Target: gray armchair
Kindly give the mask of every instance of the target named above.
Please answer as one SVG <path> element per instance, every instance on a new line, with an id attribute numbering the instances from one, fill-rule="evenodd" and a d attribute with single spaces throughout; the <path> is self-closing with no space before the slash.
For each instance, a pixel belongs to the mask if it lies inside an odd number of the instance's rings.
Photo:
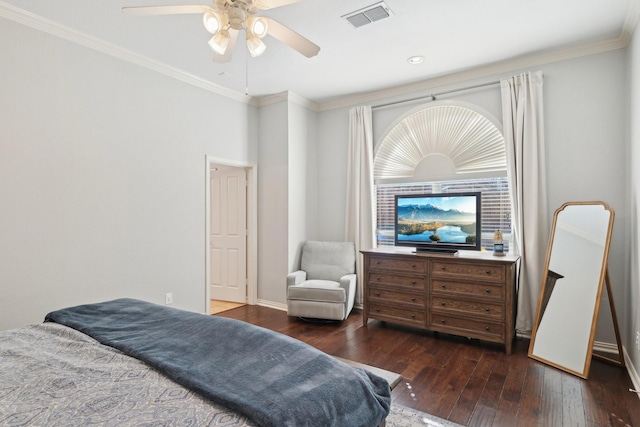
<path id="1" fill-rule="evenodd" d="M 345 320 L 353 308 L 356 288 L 355 259 L 355 244 L 351 242 L 330 242 L 308 241 L 303 244 L 300 270 L 287 274 L 287 310 L 289 316 L 318 319 Z"/>

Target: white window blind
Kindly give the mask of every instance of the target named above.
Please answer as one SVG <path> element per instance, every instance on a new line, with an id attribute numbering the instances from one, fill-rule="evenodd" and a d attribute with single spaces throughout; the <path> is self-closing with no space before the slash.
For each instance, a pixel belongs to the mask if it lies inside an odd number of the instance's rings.
<path id="1" fill-rule="evenodd" d="M 434 175 L 474 175 L 497 176 L 506 172 L 506 153 L 504 139 L 496 124 L 482 114 L 467 107 L 447 104 L 430 106 L 409 114 L 398 123 L 386 134 L 377 151 L 374 161 L 374 176 L 376 181 L 401 180 L 420 181 L 451 179 L 449 178 L 434 178 Z"/>
<path id="2" fill-rule="evenodd" d="M 481 213 L 481 246 L 489 251 L 493 250 L 493 235 L 496 230 L 503 231 L 505 242 L 505 252 L 509 249 L 511 238 L 511 211 L 508 184 L 506 177 L 489 178 L 468 180 L 460 180 L 432 183 L 388 184 L 376 185 L 377 209 L 377 228 L 376 233 L 378 246 L 393 246 L 394 242 L 395 202 L 394 195 L 399 194 L 405 195 L 431 193 L 482 192 Z"/>

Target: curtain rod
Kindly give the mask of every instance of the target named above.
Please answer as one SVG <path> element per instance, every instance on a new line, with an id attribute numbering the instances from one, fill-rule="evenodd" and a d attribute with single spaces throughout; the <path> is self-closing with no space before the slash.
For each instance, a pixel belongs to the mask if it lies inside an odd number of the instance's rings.
<path id="1" fill-rule="evenodd" d="M 500 80 L 492 82 L 470 86 L 461 88 L 423 96 L 408 99 L 404 100 L 391 102 L 383 104 L 372 106 L 372 110 L 379 108 L 416 101 L 429 98 L 433 101 L 435 101 L 436 97 L 453 93 L 479 88 L 500 84 Z"/>

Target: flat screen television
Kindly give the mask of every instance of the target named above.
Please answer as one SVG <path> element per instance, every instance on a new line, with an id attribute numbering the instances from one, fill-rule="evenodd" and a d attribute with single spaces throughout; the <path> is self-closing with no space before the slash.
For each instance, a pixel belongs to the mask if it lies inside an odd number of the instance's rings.
<path id="1" fill-rule="evenodd" d="M 428 251 L 451 253 L 455 253 L 459 250 L 481 250 L 481 192 L 476 192 L 425 194 L 413 195 L 395 195 L 395 246 L 402 246 L 415 247 L 417 252 Z"/>

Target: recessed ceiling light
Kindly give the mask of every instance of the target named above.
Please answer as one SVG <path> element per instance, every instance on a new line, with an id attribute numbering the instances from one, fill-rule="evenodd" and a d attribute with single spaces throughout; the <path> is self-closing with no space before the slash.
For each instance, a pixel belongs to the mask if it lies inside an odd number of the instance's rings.
<path id="1" fill-rule="evenodd" d="M 422 56 L 412 56 L 407 59 L 407 63 L 408 62 L 413 65 L 422 63 L 424 61 L 424 57 Z"/>

